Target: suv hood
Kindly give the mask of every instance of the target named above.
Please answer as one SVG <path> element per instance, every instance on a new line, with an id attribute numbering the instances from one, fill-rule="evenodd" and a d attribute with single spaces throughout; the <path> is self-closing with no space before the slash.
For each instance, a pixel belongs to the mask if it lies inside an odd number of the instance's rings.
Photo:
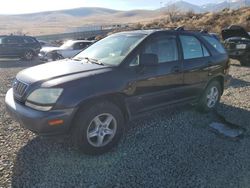
<path id="1" fill-rule="evenodd" d="M 31 84 L 40 81 L 47 81 L 52 79 L 59 78 L 66 76 L 68 76 L 81 73 L 92 73 L 93 74 L 99 72 L 98 70 L 105 69 L 110 69 L 110 67 L 101 65 L 86 63 L 69 59 L 58 61 L 57 61 L 44 64 L 32 67 L 24 70 L 18 73 L 16 77 L 19 80 L 28 84 Z M 80 75 L 83 76 L 82 74 Z"/>
<path id="2" fill-rule="evenodd" d="M 243 27 L 237 26 L 231 26 L 227 28 L 222 30 L 222 36 L 223 40 L 230 39 L 228 38 L 236 37 L 250 39 L 250 36 Z"/>

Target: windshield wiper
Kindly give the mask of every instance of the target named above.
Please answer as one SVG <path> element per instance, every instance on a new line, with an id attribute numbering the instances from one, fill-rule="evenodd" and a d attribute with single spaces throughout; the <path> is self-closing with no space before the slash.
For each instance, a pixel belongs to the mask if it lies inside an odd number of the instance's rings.
<path id="1" fill-rule="evenodd" d="M 100 65 L 105 65 L 103 63 L 96 59 L 91 58 L 87 57 L 83 57 L 85 58 L 74 58 L 73 60 L 79 61 L 86 60 L 88 61 L 86 62 L 88 62 Z"/>

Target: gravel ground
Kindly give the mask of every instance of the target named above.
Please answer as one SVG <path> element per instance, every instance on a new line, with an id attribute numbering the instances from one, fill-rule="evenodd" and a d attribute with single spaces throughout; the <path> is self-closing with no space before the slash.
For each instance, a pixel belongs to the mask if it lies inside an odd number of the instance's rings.
<path id="1" fill-rule="evenodd" d="M 208 127 L 210 123 L 219 120 L 215 114 L 203 114 L 196 112 L 190 105 L 167 109 L 150 115 L 142 119 L 131 122 L 127 131 L 117 148 L 106 154 L 96 157 L 83 155 L 71 147 L 65 136 L 59 139 L 39 137 L 28 131 L 23 129 L 5 113 L 4 96 L 11 82 L 18 71 L 33 64 L 25 62 L 11 61 L 7 62 L 3 60 L 0 63 L 0 180 L 0 187 L 89 187 L 93 188 L 98 187 L 190 187 L 223 187 L 227 188 L 250 187 L 250 136 L 249 132 L 250 120 L 250 68 L 239 66 L 238 62 L 233 62 L 230 72 L 233 77 L 230 87 L 226 89 L 217 111 L 229 121 L 234 123 L 246 130 L 243 137 L 236 139 L 229 139 L 218 134 Z"/>

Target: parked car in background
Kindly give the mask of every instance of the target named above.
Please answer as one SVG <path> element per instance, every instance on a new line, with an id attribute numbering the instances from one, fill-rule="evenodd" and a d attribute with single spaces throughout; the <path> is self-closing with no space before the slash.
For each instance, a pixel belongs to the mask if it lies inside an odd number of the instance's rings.
<path id="1" fill-rule="evenodd" d="M 222 30 L 222 35 L 225 45 L 226 48 L 229 54 L 230 58 L 239 60 L 242 66 L 249 66 L 250 64 L 250 34 L 242 27 L 237 25 L 233 25 L 229 27 Z"/>
<path id="2" fill-rule="evenodd" d="M 39 57 L 42 60 L 49 61 L 62 59 L 66 58 L 70 58 L 74 56 L 89 46 L 94 43 L 94 41 L 84 40 L 69 40 L 59 47 L 44 47 L 40 50 Z"/>
<path id="3" fill-rule="evenodd" d="M 198 109 L 205 111 L 213 110 L 219 102 L 225 86 L 230 78 L 228 74 L 229 68 L 229 58 L 222 44 L 210 34 L 176 29 L 178 30 L 149 30 L 122 32 L 111 35 L 95 43 L 71 59 L 61 60 L 59 66 L 57 61 L 29 68 L 18 73 L 12 87 L 6 95 L 5 102 L 9 113 L 25 127 L 38 134 L 45 135 L 72 134 L 72 139 L 82 151 L 88 154 L 100 154 L 109 150 L 117 144 L 124 130 L 127 121 L 153 111 L 170 105 L 190 103 L 196 104 Z"/>
<path id="4" fill-rule="evenodd" d="M 17 57 L 22 58 L 26 60 L 31 60 L 36 56 L 37 56 L 41 48 L 41 46 L 39 42 L 33 37 L 27 36 L 5 35 L 2 35 L 1 37 L 0 35 L 0 57 Z"/>
<path id="5" fill-rule="evenodd" d="M 45 47 L 58 47 L 56 45 L 46 41 L 40 40 L 38 40 L 42 48 Z"/>

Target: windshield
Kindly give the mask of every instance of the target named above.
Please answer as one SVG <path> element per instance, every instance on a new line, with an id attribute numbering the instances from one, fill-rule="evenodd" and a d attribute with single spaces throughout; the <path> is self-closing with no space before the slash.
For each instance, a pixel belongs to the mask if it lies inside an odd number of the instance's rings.
<path id="1" fill-rule="evenodd" d="M 59 47 L 62 49 L 67 49 L 71 48 L 74 43 L 73 41 L 68 41 L 66 42 L 62 45 Z"/>
<path id="2" fill-rule="evenodd" d="M 132 50 L 144 39 L 146 35 L 140 34 L 114 34 L 94 44 L 73 58 L 76 59 L 84 59 L 88 58 L 90 59 L 94 59 L 105 65 L 118 66 L 128 54 Z"/>

